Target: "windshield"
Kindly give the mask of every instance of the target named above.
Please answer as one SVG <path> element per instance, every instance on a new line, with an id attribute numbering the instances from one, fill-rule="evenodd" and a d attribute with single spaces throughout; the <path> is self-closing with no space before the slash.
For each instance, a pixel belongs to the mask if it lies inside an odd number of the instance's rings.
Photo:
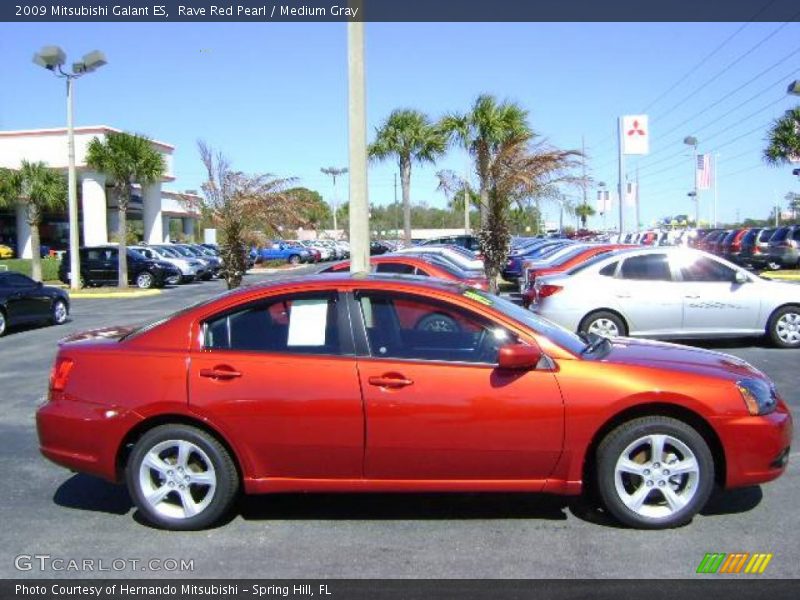
<path id="1" fill-rule="evenodd" d="M 481 297 L 479 302 L 492 307 L 528 328 L 546 337 L 563 348 L 577 355 L 581 354 L 586 347 L 586 343 L 576 334 L 508 300 L 492 294 L 471 288 L 468 291 L 469 295 L 477 295 Z"/>
<path id="2" fill-rule="evenodd" d="M 196 254 L 187 247 L 181 246 L 174 246 L 172 249 L 182 256 L 192 258 L 196 257 Z"/>
<path id="3" fill-rule="evenodd" d="M 167 247 L 163 247 L 159 246 L 156 250 L 162 254 L 162 255 L 173 258 L 181 258 L 181 254 L 171 248 Z"/>

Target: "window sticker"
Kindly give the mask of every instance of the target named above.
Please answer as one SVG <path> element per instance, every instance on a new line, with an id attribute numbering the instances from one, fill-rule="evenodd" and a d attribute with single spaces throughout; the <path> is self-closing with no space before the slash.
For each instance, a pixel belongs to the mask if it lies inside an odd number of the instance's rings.
<path id="1" fill-rule="evenodd" d="M 325 341 L 328 310 L 328 299 L 310 299 L 308 300 L 295 300 L 291 303 L 287 346 L 325 346 Z"/>
<path id="2" fill-rule="evenodd" d="M 487 306 L 492 306 L 493 302 L 491 300 L 476 292 L 471 290 L 465 290 L 463 293 L 464 296 L 470 299 L 478 302 Z"/>

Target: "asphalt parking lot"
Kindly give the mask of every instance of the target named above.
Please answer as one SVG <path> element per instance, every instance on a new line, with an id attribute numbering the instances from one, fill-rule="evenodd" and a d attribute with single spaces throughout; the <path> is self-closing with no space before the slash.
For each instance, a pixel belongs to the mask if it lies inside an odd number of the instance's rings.
<path id="1" fill-rule="evenodd" d="M 800 577 L 800 476 L 797 426 L 793 453 L 787 473 L 773 484 L 721 494 L 688 526 L 673 530 L 648 532 L 622 529 L 583 503 L 552 496 L 519 494 L 309 495 L 293 494 L 244 498 L 229 523 L 209 531 L 181 533 L 159 531 L 140 523 L 124 488 L 69 472 L 48 462 L 39 455 L 33 417 L 37 405 L 46 391 L 48 374 L 58 339 L 72 332 L 90 328 L 146 321 L 223 290 L 221 281 L 172 288 L 157 296 L 118 300 L 74 299 L 71 318 L 66 325 L 13 331 L 0 340 L 0 470 L 4 483 L 0 497 L 0 577 L 127 577 L 394 578 L 590 578 L 594 577 L 691 578 L 706 552 L 773 552 L 765 577 Z M 703 344 L 748 360 L 773 378 L 796 415 L 800 414 L 800 352 L 774 349 L 753 340 Z M 126 560 L 127 566 L 119 571 L 77 573 L 51 570 L 18 571 L 14 563 L 18 555 L 43 555 L 63 559 Z M 193 570 L 182 573 L 133 567 L 131 560 L 193 559 Z"/>

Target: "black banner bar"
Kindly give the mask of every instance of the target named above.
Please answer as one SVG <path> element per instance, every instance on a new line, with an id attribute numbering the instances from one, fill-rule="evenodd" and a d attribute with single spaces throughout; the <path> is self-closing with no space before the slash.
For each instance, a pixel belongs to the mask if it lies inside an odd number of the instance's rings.
<path id="1" fill-rule="evenodd" d="M 273 600 L 281 598 L 296 600 L 402 600 L 439 598 L 457 600 L 485 599 L 544 600 L 624 600 L 630 598 L 654 600 L 694 599 L 711 600 L 794 600 L 800 596 L 800 582 L 796 580 L 769 580 L 738 576 L 702 578 L 689 580 L 372 580 L 78 580 L 0 580 L 0 599 L 27 598 L 33 600 L 84 600 L 88 598 L 99 598 L 105 600 L 133 599 L 162 600 L 191 600 L 200 599 L 231 600 L 250 599 Z"/>
<path id="2" fill-rule="evenodd" d="M 796 0 L 218 0 L 123 0 L 117 2 L 100 0 L 3 0 L 0 4 L 0 21 L 15 22 L 50 22 L 54 21 L 93 22 L 332 22 L 364 21 L 377 22 L 501 22 L 700 22 L 797 21 L 800 17 L 800 3 Z"/>

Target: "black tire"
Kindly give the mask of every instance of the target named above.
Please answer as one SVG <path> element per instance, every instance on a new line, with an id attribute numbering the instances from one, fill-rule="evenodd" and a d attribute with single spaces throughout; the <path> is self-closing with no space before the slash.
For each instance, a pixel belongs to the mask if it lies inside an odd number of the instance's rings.
<path id="1" fill-rule="evenodd" d="M 622 424 L 608 434 L 598 446 L 596 457 L 596 485 L 602 502 L 610 514 L 620 522 L 631 527 L 643 529 L 664 529 L 685 525 L 705 506 L 713 490 L 715 465 L 709 446 L 704 439 L 694 428 L 679 420 L 662 416 L 650 416 L 635 419 Z M 632 446 L 636 452 L 638 441 L 652 435 L 668 436 L 664 446 L 664 454 L 658 459 L 641 457 L 641 461 L 631 460 L 642 464 L 642 469 L 648 466 L 647 477 L 640 475 L 617 474 L 617 462 Z M 691 454 L 697 467 L 695 476 L 686 474 L 670 476 L 668 469 L 685 458 L 686 448 Z M 629 494 L 631 500 L 640 489 L 647 505 L 643 510 L 654 514 L 642 514 L 626 505 L 621 493 Z M 671 509 L 666 496 L 660 491 L 666 487 L 678 493 L 685 503 L 681 508 Z M 669 462 L 668 456 L 675 457 Z M 678 444 L 682 444 L 685 448 L 681 449 Z"/>
<path id="2" fill-rule="evenodd" d="M 135 444 L 127 462 L 126 471 L 126 482 L 131 496 L 142 516 L 150 523 L 160 528 L 172 530 L 195 530 L 207 528 L 221 520 L 230 509 L 238 493 L 239 487 L 238 472 L 230 454 L 218 440 L 201 429 L 184 424 L 169 424 L 159 426 L 145 433 Z M 178 442 L 188 442 L 201 450 L 210 461 L 216 477 L 216 485 L 212 496 L 202 510 L 193 516 L 176 517 L 164 514 L 155 509 L 145 497 L 142 487 L 142 463 L 150 451 L 160 444 L 168 444 L 173 441 Z M 173 485 L 169 497 L 170 510 L 179 503 L 178 491 Z"/>
<path id="3" fill-rule="evenodd" d="M 5 313 L 2 308 L 1 310 L 0 308 L 0 337 L 2 337 L 5 333 L 7 329 L 7 321 Z"/>
<path id="4" fill-rule="evenodd" d="M 291 255 L 287 260 L 287 262 L 291 265 L 295 266 L 299 264 L 300 262 L 300 256 L 298 255 Z"/>
<path id="5" fill-rule="evenodd" d="M 580 333 L 588 334 L 593 325 L 594 324 L 602 320 L 612 323 L 618 332 L 617 336 L 624 337 L 628 335 L 628 329 L 626 324 L 619 316 L 612 312 L 599 310 L 588 314 L 581 322 L 578 329 Z"/>
<path id="6" fill-rule="evenodd" d="M 53 302 L 51 309 L 51 322 L 55 325 L 60 325 L 66 322 L 68 314 L 68 307 L 66 303 L 63 299 L 59 298 Z"/>
<path id="7" fill-rule="evenodd" d="M 770 317 L 767 327 L 767 334 L 774 345 L 781 348 L 786 348 L 793 349 L 800 348 L 800 306 L 790 305 L 777 309 Z"/>
<path id="8" fill-rule="evenodd" d="M 457 332 L 461 329 L 456 320 L 449 316 L 441 313 L 434 313 L 422 317 L 416 324 L 415 329 L 419 331 Z"/>
<path id="9" fill-rule="evenodd" d="M 155 277 L 148 271 L 144 270 L 136 275 L 135 282 L 138 288 L 143 289 L 149 289 L 154 287 L 156 283 Z"/>

